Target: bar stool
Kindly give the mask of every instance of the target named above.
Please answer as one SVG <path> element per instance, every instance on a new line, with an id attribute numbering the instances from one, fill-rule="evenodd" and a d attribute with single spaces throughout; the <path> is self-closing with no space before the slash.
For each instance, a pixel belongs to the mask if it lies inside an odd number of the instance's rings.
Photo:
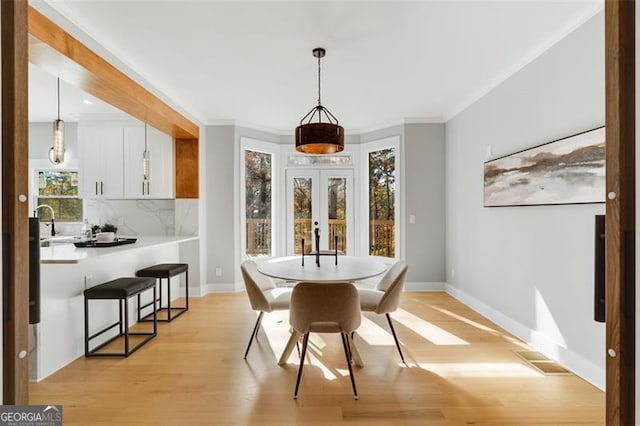
<path id="1" fill-rule="evenodd" d="M 189 293 L 188 270 L 188 264 L 182 263 L 164 263 L 145 268 L 137 271 L 135 276 L 142 277 L 151 277 L 157 279 L 159 284 L 159 292 L 157 298 L 155 296 L 153 301 L 141 306 L 140 295 L 138 297 L 138 321 L 151 321 L 147 318 L 152 314 L 141 316 L 141 311 L 150 305 L 155 303 L 159 304 L 157 311 L 167 310 L 167 319 L 158 319 L 158 321 L 169 322 L 181 315 L 189 309 Z M 185 273 L 185 291 L 186 301 L 184 306 L 176 307 L 171 307 L 171 277 Z M 162 298 L 162 279 L 167 279 L 167 307 L 163 307 Z M 178 312 L 174 316 L 174 311 Z"/>
<path id="2" fill-rule="evenodd" d="M 129 332 L 129 320 L 128 299 L 135 295 L 139 295 L 148 290 L 153 290 L 153 298 L 156 299 L 156 280 L 151 278 L 143 278 L 128 277 L 120 278 L 84 290 L 84 322 L 85 336 L 84 340 L 85 350 L 85 357 L 96 356 L 122 356 L 127 357 L 157 335 L 157 313 L 154 305 L 152 314 L 153 316 L 153 333 Z M 118 300 L 119 304 L 119 320 L 112 324 L 89 336 L 89 303 L 91 299 Z M 120 336 L 124 336 L 124 352 L 118 352 L 98 353 L 97 351 Z M 119 334 L 92 349 L 88 348 L 90 341 L 115 327 L 119 327 Z M 147 336 L 131 349 L 129 339 L 131 335 L 138 336 Z"/>

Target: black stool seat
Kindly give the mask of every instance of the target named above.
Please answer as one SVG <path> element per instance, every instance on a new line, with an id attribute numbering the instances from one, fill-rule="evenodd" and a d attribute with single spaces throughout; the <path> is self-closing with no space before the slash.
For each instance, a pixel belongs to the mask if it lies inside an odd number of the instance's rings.
<path id="1" fill-rule="evenodd" d="M 84 344 L 86 357 L 95 356 L 122 356 L 127 357 L 157 335 L 157 311 L 154 304 L 152 314 L 153 328 L 152 332 L 129 332 L 129 298 L 138 295 L 138 302 L 142 293 L 151 289 L 154 300 L 156 296 L 156 278 L 125 277 L 112 280 L 95 286 L 84 291 L 84 323 L 85 335 Z M 118 300 L 118 321 L 104 327 L 92 335 L 89 334 L 89 303 L 91 299 Z M 124 347 L 122 352 L 97 352 L 103 347 L 122 336 L 124 337 Z M 90 350 L 90 341 L 117 327 L 119 333 Z M 130 342 L 130 336 L 140 336 L 145 337 L 131 348 Z"/>
<path id="2" fill-rule="evenodd" d="M 158 298 L 148 303 L 142 304 L 138 295 L 138 321 L 148 321 L 151 314 L 143 316 L 142 311 L 152 304 L 158 304 L 157 311 L 166 311 L 166 318 L 159 318 L 157 321 L 170 322 L 185 312 L 189 309 L 189 293 L 188 264 L 184 263 L 162 263 L 138 270 L 135 276 L 157 279 L 159 287 Z M 172 307 L 171 288 L 170 279 L 174 276 L 185 273 L 185 301 L 184 306 Z M 166 302 L 167 306 L 163 306 L 163 279 L 167 280 L 166 294 L 167 296 Z"/>
<path id="3" fill-rule="evenodd" d="M 95 286 L 84 291 L 84 296 L 89 299 L 122 299 L 127 298 L 152 287 L 156 285 L 156 281 L 154 278 L 127 277 L 125 278 L 120 278 Z"/>
<path id="4" fill-rule="evenodd" d="M 139 270 L 135 274 L 139 277 L 169 278 L 179 274 L 188 271 L 188 264 L 180 263 L 166 263 L 164 264 L 159 264 Z"/>

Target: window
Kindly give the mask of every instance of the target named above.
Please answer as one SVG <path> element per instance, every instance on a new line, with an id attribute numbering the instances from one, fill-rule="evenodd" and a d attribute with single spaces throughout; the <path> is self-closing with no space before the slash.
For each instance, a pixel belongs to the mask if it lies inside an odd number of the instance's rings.
<path id="1" fill-rule="evenodd" d="M 38 191 L 37 192 L 37 205 L 45 204 L 51 207 L 55 213 L 54 219 L 59 222 L 82 222 L 83 218 L 83 203 L 78 191 L 78 171 L 42 170 L 37 172 Z M 42 221 L 51 220 L 51 211 L 47 208 L 38 210 L 38 214 Z"/>
<path id="2" fill-rule="evenodd" d="M 396 239 L 395 213 L 396 207 L 396 149 L 392 147 L 368 152 L 369 196 L 369 254 L 378 256 L 395 257 L 396 253 L 395 243 Z"/>
<path id="3" fill-rule="evenodd" d="M 272 249 L 272 154 L 245 149 L 244 153 L 245 163 L 245 209 L 246 231 L 246 255 L 249 257 L 261 255 L 271 255 Z"/>
<path id="4" fill-rule="evenodd" d="M 352 157 L 350 153 L 344 153 L 325 155 L 304 155 L 296 153 L 290 153 L 288 156 L 287 166 L 298 166 L 349 166 L 353 164 Z"/>

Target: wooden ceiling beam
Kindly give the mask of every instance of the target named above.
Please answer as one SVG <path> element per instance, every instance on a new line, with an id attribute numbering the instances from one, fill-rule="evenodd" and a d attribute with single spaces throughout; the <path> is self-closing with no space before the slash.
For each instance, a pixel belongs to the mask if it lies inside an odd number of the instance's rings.
<path id="1" fill-rule="evenodd" d="M 160 99 L 95 53 L 31 6 L 28 13 L 29 51 L 29 61 L 126 113 L 176 138 L 189 139 L 199 139 L 199 127 L 176 111 Z"/>

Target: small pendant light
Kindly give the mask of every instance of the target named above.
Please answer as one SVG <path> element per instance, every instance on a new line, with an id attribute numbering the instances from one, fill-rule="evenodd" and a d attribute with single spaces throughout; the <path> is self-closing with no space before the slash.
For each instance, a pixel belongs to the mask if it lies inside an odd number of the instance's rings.
<path id="1" fill-rule="evenodd" d="M 344 128 L 340 126 L 338 120 L 329 110 L 322 106 L 320 92 L 320 59 L 325 56 L 326 52 L 324 48 L 315 48 L 312 55 L 318 59 L 318 104 L 306 115 L 302 118 L 299 125 L 295 130 L 296 151 L 310 154 L 331 154 L 343 151 L 344 147 Z M 311 122 L 317 116 L 317 122 Z M 323 115 L 327 121 L 323 123 Z"/>
<path id="2" fill-rule="evenodd" d="M 54 165 L 63 164 L 65 151 L 64 144 L 64 122 L 60 118 L 60 80 L 58 77 L 57 82 L 57 118 L 53 124 L 53 145 L 49 151 L 49 161 Z"/>
<path id="3" fill-rule="evenodd" d="M 150 164 L 149 153 L 147 145 L 147 123 L 145 123 L 145 128 L 144 132 L 145 140 L 145 145 L 143 153 L 143 180 L 147 182 L 150 178 Z"/>

